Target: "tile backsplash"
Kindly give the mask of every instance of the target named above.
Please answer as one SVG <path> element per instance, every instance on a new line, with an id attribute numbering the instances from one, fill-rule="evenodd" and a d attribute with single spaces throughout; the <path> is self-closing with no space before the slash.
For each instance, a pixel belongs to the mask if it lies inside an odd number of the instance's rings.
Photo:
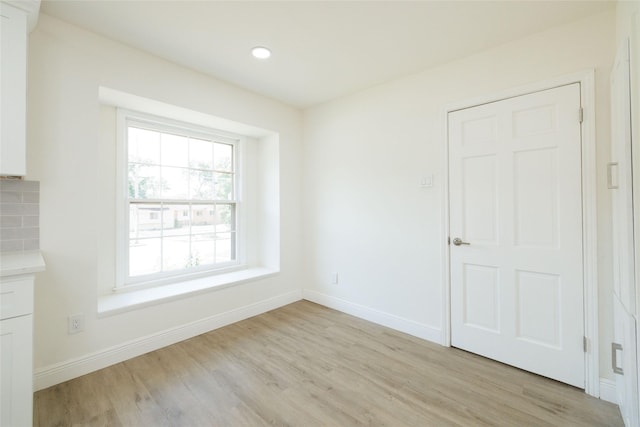
<path id="1" fill-rule="evenodd" d="M 0 179 L 0 252 L 38 250 L 39 248 L 39 181 Z"/>

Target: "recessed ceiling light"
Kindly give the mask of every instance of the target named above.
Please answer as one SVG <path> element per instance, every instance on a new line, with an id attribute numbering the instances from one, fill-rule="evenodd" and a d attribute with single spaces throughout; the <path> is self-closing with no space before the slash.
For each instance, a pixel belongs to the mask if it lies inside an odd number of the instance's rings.
<path id="1" fill-rule="evenodd" d="M 252 54 L 255 58 L 262 59 L 266 59 L 270 57 L 271 55 L 271 51 L 267 48 L 266 47 L 258 46 L 259 47 L 254 47 L 252 50 Z"/>

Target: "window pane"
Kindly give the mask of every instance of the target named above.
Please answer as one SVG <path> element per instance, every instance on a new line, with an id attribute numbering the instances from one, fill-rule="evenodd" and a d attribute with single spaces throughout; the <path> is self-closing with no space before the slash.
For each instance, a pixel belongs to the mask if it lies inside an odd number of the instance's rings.
<path id="1" fill-rule="evenodd" d="M 160 136 L 159 132 L 136 128 L 134 127 L 129 127 L 128 130 L 127 142 L 128 148 L 128 158 L 130 162 L 134 162 L 160 165 Z"/>
<path id="2" fill-rule="evenodd" d="M 179 237 L 166 237 L 162 239 L 163 259 L 162 258 L 163 271 L 177 270 L 187 268 L 191 266 L 190 261 L 190 240 L 189 236 L 183 236 Z"/>
<path id="3" fill-rule="evenodd" d="M 214 143 L 214 169 L 221 171 L 233 171 L 233 146 L 229 144 Z"/>
<path id="4" fill-rule="evenodd" d="M 213 199 L 213 174 L 211 171 L 197 170 L 190 170 L 191 177 L 190 180 L 191 191 L 190 193 L 191 199 L 200 200 L 209 200 Z"/>
<path id="5" fill-rule="evenodd" d="M 189 192 L 189 169 L 170 167 L 162 167 L 162 182 L 163 180 L 162 197 L 165 199 L 187 199 Z"/>
<path id="6" fill-rule="evenodd" d="M 129 197 L 137 199 L 158 198 L 160 197 L 161 184 L 160 175 L 160 168 L 157 166 L 149 166 L 137 163 L 129 163 L 128 168 L 128 189 Z"/>
<path id="7" fill-rule="evenodd" d="M 235 231 L 235 205 L 229 204 L 217 204 L 216 207 L 216 232 L 222 232 Z"/>
<path id="8" fill-rule="evenodd" d="M 225 262 L 229 262 L 235 259 L 235 233 L 216 233 L 216 262 L 219 263 Z"/>
<path id="9" fill-rule="evenodd" d="M 192 221 L 192 233 L 195 234 L 211 233 L 215 231 L 214 229 L 215 219 L 215 212 L 214 205 L 205 204 L 193 204 L 192 207 L 193 216 Z"/>
<path id="10" fill-rule="evenodd" d="M 210 170 L 213 169 L 213 142 L 194 138 L 189 138 L 189 154 L 190 160 L 189 165 L 191 168 L 202 169 L 206 169 Z"/>
<path id="11" fill-rule="evenodd" d="M 161 271 L 161 238 L 154 238 L 152 239 L 148 239 L 130 240 L 129 247 L 129 276 L 137 276 L 155 273 Z"/>
<path id="12" fill-rule="evenodd" d="M 157 204 L 145 204 L 131 203 L 129 210 L 129 238 L 133 241 L 137 239 L 149 237 L 160 237 L 162 228 L 161 213 L 161 207 Z"/>
<path id="13" fill-rule="evenodd" d="M 189 205 L 168 205 L 173 212 L 173 216 L 175 220 L 176 228 L 188 230 L 191 224 L 191 211 Z"/>
<path id="14" fill-rule="evenodd" d="M 163 212 L 164 216 L 163 223 L 163 236 L 169 236 L 188 235 L 190 232 L 190 226 L 191 222 L 190 217 L 190 209 L 189 205 L 177 204 L 164 204 L 164 208 Z"/>
<path id="15" fill-rule="evenodd" d="M 191 260 L 194 265 L 202 265 L 213 264 L 215 259 L 215 241 L 214 234 L 208 233 L 210 234 L 193 235 L 191 242 Z"/>
<path id="16" fill-rule="evenodd" d="M 188 167 L 188 138 L 186 137 L 163 133 L 161 135 L 161 157 L 162 165 L 169 166 Z"/>
<path id="17" fill-rule="evenodd" d="M 234 196 L 233 195 L 233 175 L 228 173 L 214 173 L 214 178 L 215 200 L 232 200 Z"/>

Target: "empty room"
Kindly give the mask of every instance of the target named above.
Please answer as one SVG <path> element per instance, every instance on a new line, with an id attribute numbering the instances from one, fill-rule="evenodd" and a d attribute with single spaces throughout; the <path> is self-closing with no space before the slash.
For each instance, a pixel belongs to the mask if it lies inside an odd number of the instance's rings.
<path id="1" fill-rule="evenodd" d="M 637 329 L 640 301 L 640 1 L 382 1 L 0 0 L 0 135 L 0 426 L 115 426 L 636 426 L 640 426 L 639 355 Z"/>

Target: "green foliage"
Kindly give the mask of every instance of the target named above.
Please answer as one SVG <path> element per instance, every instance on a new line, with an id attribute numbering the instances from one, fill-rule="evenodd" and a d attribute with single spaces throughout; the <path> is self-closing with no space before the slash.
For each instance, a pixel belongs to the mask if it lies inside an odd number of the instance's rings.
<path id="1" fill-rule="evenodd" d="M 134 199 L 159 198 L 161 190 L 168 188 L 167 184 L 164 180 L 160 181 L 157 177 L 151 176 L 141 176 L 141 171 L 149 165 L 139 163 L 128 163 L 128 185 L 129 197 Z"/>
<path id="2" fill-rule="evenodd" d="M 226 224 L 230 222 L 231 214 L 231 209 L 230 207 L 227 209 L 220 209 L 220 213 L 219 215 L 221 220 L 223 224 Z"/>
<path id="3" fill-rule="evenodd" d="M 194 267 L 200 265 L 200 261 L 197 251 L 195 254 L 191 254 L 189 257 L 189 259 L 185 265 L 185 269 L 186 268 Z"/>
<path id="4" fill-rule="evenodd" d="M 200 199 L 210 199 L 212 195 L 213 183 L 213 176 L 211 172 L 206 170 L 207 164 L 202 162 L 191 166 L 192 167 L 198 168 L 191 171 L 190 183 L 191 187 L 191 198 Z"/>

